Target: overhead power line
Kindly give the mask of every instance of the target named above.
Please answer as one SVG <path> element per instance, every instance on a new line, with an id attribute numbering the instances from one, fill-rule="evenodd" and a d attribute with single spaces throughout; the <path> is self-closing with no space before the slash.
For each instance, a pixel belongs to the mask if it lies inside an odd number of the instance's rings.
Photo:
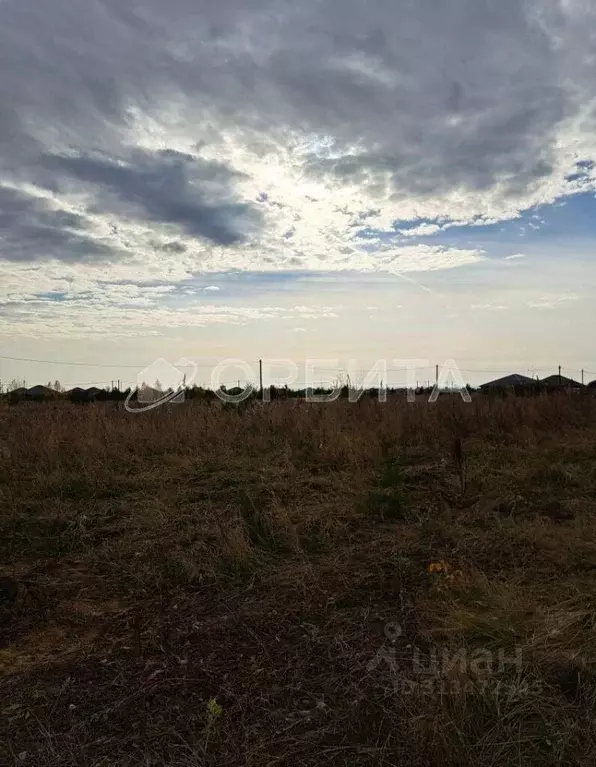
<path id="1" fill-rule="evenodd" d="M 0 355 L 0 359 L 6 360 L 44 364 L 57 365 L 80 366 L 87 367 L 110 368 L 129 368 L 139 370 L 148 367 L 154 363 L 128 364 L 112 364 L 68 361 L 56 360 L 44 360 L 28 358 L 24 358 Z M 212 368 L 216 365 L 197 365 L 197 368 Z M 178 365 L 178 367 L 194 367 L 193 363 L 188 365 Z"/>
<path id="2" fill-rule="evenodd" d="M 140 372 L 154 363 L 123 364 L 97 363 L 77 361 L 53 360 L 18 357 L 6 355 L 0 355 L 0 360 L 4 360 L 47 365 L 98 368 L 115 370 L 120 369 L 130 369 Z M 392 373 L 403 373 L 408 366 L 387 368 L 383 370 L 377 370 L 373 368 L 366 370 L 351 370 L 343 366 L 336 368 L 321 368 L 315 365 L 317 360 L 313 360 L 313 374 L 330 373 L 335 376 L 354 375 L 367 375 L 373 373 L 380 375 Z M 499 374 L 504 375 L 511 372 L 511 368 L 458 368 L 460 372 L 471 374 Z M 525 365 L 519 365 L 517 370 L 525 370 L 533 375 L 547 373 L 552 368 L 537 368 Z M 200 370 L 214 370 L 222 361 L 209 364 L 197 364 L 196 368 Z M 426 370 L 431 370 L 435 367 L 430 365 L 416 368 L 419 373 Z M 194 362 L 186 365 L 182 364 L 176 366 L 180 368 L 195 368 Z M 596 376 L 596 372 L 584 369 L 583 373 L 587 376 Z M 271 360 L 264 360 L 275 367 L 275 363 L 284 363 L 280 360 L 275 359 Z M 568 373 L 579 373 L 579 369 L 565 368 Z M 470 360 L 474 358 L 460 358 Z M 92 385 L 100 382 L 91 382 Z M 273 376 L 278 379 L 281 376 Z"/>

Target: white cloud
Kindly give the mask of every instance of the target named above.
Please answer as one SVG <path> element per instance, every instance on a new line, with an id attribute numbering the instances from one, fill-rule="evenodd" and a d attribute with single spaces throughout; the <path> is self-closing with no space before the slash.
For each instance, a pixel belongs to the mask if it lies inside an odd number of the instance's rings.
<path id="1" fill-rule="evenodd" d="M 520 253 L 516 253 L 509 255 L 505 256 L 506 261 L 507 260 L 512 260 L 517 259 L 526 258 L 526 254 Z"/>
<path id="2" fill-rule="evenodd" d="M 257 307 L 200 305 L 191 307 L 170 309 L 156 304 L 142 305 L 128 302 L 124 305 L 108 305 L 85 301 L 74 301 L 60 307 L 58 314 L 52 301 L 25 302 L 13 308 L 11 328 L 6 331 L 7 336 L 103 338 L 107 335 L 111 338 L 143 336 L 152 331 L 164 333 L 174 328 L 203 327 L 216 324 L 233 325 L 243 325 L 253 322 L 335 318 L 340 316 L 326 307 L 306 306 L 290 311 L 283 307 L 269 306 Z"/>
<path id="3" fill-rule="evenodd" d="M 405 229 L 399 229 L 400 234 L 411 237 L 420 237 L 433 235 L 441 231 L 441 227 L 435 224 L 423 223 L 424 224 Z"/>
<path id="4" fill-rule="evenodd" d="M 542 297 L 536 301 L 531 301 L 526 305 L 531 308 L 548 309 L 553 309 L 572 302 L 580 300 L 581 296 L 574 294 L 566 294 L 560 295 L 552 294 L 542 295 Z"/>

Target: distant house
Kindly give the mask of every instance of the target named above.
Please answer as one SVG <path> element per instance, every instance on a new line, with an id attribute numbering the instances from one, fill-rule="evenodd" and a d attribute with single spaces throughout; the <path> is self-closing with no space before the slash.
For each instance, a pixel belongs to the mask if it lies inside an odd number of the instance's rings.
<path id="1" fill-rule="evenodd" d="M 24 387 L 19 387 L 19 388 L 12 390 L 7 393 L 7 398 L 9 403 L 13 404 L 17 404 L 22 401 L 26 399 L 27 395 L 27 389 Z"/>
<path id="2" fill-rule="evenodd" d="M 76 387 L 66 393 L 70 401 L 76 403 L 94 402 L 103 391 L 103 390 L 96 387 L 91 387 L 87 389 L 84 389 L 80 387 Z"/>
<path id="3" fill-rule="evenodd" d="M 488 382 L 480 386 L 481 391 L 487 392 L 501 390 L 513 390 L 521 388 L 525 388 L 536 387 L 537 381 L 521 374 L 511 374 L 501 378 Z"/>
<path id="4" fill-rule="evenodd" d="M 24 396 L 24 400 L 43 401 L 56 398 L 59 395 L 56 391 L 46 386 L 40 385 L 36 385 L 26 390 Z"/>
<path id="5" fill-rule="evenodd" d="M 554 374 L 540 380 L 540 386 L 550 389 L 558 388 L 569 389 L 581 389 L 583 385 L 581 383 L 562 375 Z"/>
<path id="6" fill-rule="evenodd" d="M 74 387 L 74 388 L 66 392 L 66 395 L 70 401 L 74 403 L 85 402 L 87 401 L 87 397 L 86 390 L 81 387 Z"/>

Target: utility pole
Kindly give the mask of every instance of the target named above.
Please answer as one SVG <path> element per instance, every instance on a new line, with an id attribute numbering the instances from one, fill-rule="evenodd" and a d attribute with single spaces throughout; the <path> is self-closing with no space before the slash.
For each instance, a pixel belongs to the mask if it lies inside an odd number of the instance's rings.
<path id="1" fill-rule="evenodd" d="M 584 370 L 582 367 L 581 372 L 581 381 L 582 387 L 584 384 Z"/>
<path id="2" fill-rule="evenodd" d="M 561 365 L 559 365 L 558 368 L 558 381 L 559 387 L 561 384 Z"/>
<path id="3" fill-rule="evenodd" d="M 263 392 L 263 372 L 262 359 L 259 359 L 259 378 L 260 392 L 262 398 Z"/>
<path id="4" fill-rule="evenodd" d="M 438 364 L 436 364 L 435 369 L 435 384 L 438 388 L 439 374 L 439 368 Z"/>

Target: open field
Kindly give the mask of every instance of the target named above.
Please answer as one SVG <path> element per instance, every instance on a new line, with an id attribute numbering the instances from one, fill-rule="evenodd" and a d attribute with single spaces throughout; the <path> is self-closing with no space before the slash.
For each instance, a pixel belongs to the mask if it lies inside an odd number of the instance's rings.
<path id="1" fill-rule="evenodd" d="M 197 401 L 134 415 L 105 405 L 29 404 L 0 409 L 0 573 L 19 582 L 17 601 L 0 605 L 0 765 L 128 765 L 387 765 L 497 766 L 593 765 L 596 760 L 596 614 L 596 399 L 562 394 L 535 398 L 476 399 L 470 404 L 444 394 L 434 405 L 406 401 L 310 404 L 295 399 L 241 409 Z"/>

